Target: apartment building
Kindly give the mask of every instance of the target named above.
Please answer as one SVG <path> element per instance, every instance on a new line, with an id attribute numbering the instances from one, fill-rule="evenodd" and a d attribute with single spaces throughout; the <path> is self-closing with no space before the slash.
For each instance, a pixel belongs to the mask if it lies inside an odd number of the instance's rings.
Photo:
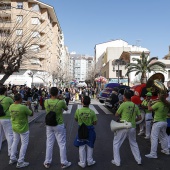
<path id="1" fill-rule="evenodd" d="M 43 84 L 44 81 L 36 76 L 37 72 L 45 73 L 43 74 L 49 73 L 49 74 L 55 70 L 59 63 L 61 55 L 62 41 L 62 31 L 57 17 L 53 7 L 40 1 L 36 0 L 1 0 L 0 5 L 0 41 L 6 40 L 12 42 L 16 45 L 15 49 L 24 45 L 26 48 L 27 52 L 20 68 L 20 72 L 18 76 L 18 74 L 14 74 L 10 76 L 6 83 L 17 84 L 19 85 L 24 83 L 30 86 L 32 79 L 28 76 L 28 72 L 33 71 L 34 75 L 33 83 L 38 85 L 39 84 Z M 46 84 L 52 80 L 47 80 Z"/>
<path id="2" fill-rule="evenodd" d="M 129 62 L 133 62 L 132 59 L 134 57 L 140 58 L 140 54 L 141 55 L 143 51 L 149 55 L 150 53 L 148 49 L 138 46 L 133 45 L 129 45 L 126 41 L 119 39 L 117 40 L 106 42 L 95 45 L 95 52 L 94 50 L 95 56 L 95 62 L 96 76 L 101 75 L 107 78 L 108 82 L 113 82 L 117 83 L 117 82 L 121 83 L 128 84 L 128 81 L 134 82 L 138 81 L 139 77 L 139 75 L 135 77 L 133 73 L 130 76 L 130 77 L 125 76 L 126 72 L 125 67 L 126 63 L 125 61 L 117 60 L 122 58 L 120 57 L 127 52 L 129 57 L 128 63 Z"/>
<path id="3" fill-rule="evenodd" d="M 94 66 L 94 60 L 92 56 L 78 54 L 72 53 L 70 55 L 71 62 L 73 66 L 73 79 L 74 79 L 78 82 L 85 82 L 85 80 L 89 78 L 89 77 L 92 73 Z"/>

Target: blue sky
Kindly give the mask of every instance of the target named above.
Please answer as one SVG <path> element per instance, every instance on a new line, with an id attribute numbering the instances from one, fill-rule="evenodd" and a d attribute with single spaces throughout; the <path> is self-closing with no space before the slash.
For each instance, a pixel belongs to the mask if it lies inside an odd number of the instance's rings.
<path id="1" fill-rule="evenodd" d="M 54 7 L 61 27 L 64 33 L 65 39 L 65 45 L 68 46 L 69 52 L 75 51 L 76 53 L 83 54 L 94 55 L 94 49 L 95 45 L 112 40 L 119 39 L 125 40 L 131 45 L 139 45 L 149 49 L 151 53 L 150 57 L 157 56 L 161 59 L 167 54 L 169 53 L 170 37 L 170 19 L 169 14 L 170 4 L 170 0 L 39 0 Z"/>

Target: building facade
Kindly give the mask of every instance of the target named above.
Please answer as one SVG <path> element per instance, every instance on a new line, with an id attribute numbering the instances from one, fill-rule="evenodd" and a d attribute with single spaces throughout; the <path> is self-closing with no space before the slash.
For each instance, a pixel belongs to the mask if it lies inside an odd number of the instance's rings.
<path id="1" fill-rule="evenodd" d="M 135 78 L 137 78 L 132 82 L 132 78 L 135 76 L 131 74 L 130 77 L 125 76 L 126 72 L 125 68 L 126 62 L 133 62 L 132 59 L 134 57 L 139 58 L 143 51 L 149 55 L 150 53 L 148 49 L 140 47 L 141 46 L 129 45 L 127 42 L 120 39 L 112 41 L 111 41 L 95 45 L 95 60 L 96 76 L 102 75 L 103 76 L 106 78 L 107 78 L 108 82 L 112 82 L 119 83 L 128 84 L 129 80 L 132 83 L 137 81 L 138 81 L 139 77 L 140 76 L 136 76 Z M 123 54 L 127 52 L 131 56 L 128 61 L 118 60 L 121 59 L 122 54 Z"/>
<path id="2" fill-rule="evenodd" d="M 80 82 L 85 82 L 85 80 L 89 79 L 89 77 L 92 73 L 94 66 L 94 60 L 92 56 L 84 55 L 73 53 L 70 54 L 71 63 L 73 67 L 73 79 L 76 80 L 76 81 L 82 83 Z"/>
<path id="3" fill-rule="evenodd" d="M 39 78 L 36 75 L 37 72 L 44 72 L 44 74 L 48 73 L 49 74 L 55 70 L 60 61 L 61 53 L 62 35 L 62 31 L 60 25 L 53 7 L 42 2 L 37 0 L 2 0 L 0 4 L 1 11 L 0 12 L 0 35 L 1 41 L 7 41 L 12 42 L 17 46 L 13 48 L 24 46 L 27 51 L 23 60 L 22 64 L 20 68 L 21 75 L 14 74 L 10 76 L 6 83 L 7 85 L 10 81 L 11 84 L 21 84 L 26 83 L 29 87 L 32 80 L 28 75 L 30 71 L 34 73 L 34 84 L 43 84 L 45 80 L 47 85 L 50 80 Z"/>

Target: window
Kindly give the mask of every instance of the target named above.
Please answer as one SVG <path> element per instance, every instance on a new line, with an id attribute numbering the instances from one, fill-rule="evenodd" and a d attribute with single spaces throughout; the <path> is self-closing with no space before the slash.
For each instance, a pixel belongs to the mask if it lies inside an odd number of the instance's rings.
<path id="1" fill-rule="evenodd" d="M 17 2 L 17 8 L 19 9 L 23 9 L 23 2 Z"/>
<path id="2" fill-rule="evenodd" d="M 17 50 L 18 49 L 22 47 L 22 43 L 17 43 L 16 46 Z"/>
<path id="3" fill-rule="evenodd" d="M 23 20 L 23 16 L 21 15 L 17 15 L 17 23 L 21 23 Z"/>
<path id="4" fill-rule="evenodd" d="M 34 25 L 40 25 L 40 22 L 39 18 L 35 17 L 31 18 L 31 23 Z"/>
<path id="5" fill-rule="evenodd" d="M 8 37 L 10 35 L 10 31 L 8 30 L 0 30 L 0 37 Z"/>
<path id="6" fill-rule="evenodd" d="M 35 52 L 39 52 L 40 49 L 39 45 L 35 44 L 31 45 L 30 49 Z"/>
<path id="7" fill-rule="evenodd" d="M 31 58 L 33 59 L 30 59 L 31 64 L 34 65 L 40 65 L 40 60 L 36 58 Z"/>
<path id="8" fill-rule="evenodd" d="M 16 35 L 21 36 L 23 35 L 23 30 L 21 29 L 17 29 L 16 31 Z"/>
<path id="9" fill-rule="evenodd" d="M 37 4 L 32 4 L 32 11 L 36 11 L 39 12 L 40 10 L 39 5 Z"/>
<path id="10" fill-rule="evenodd" d="M 37 31 L 33 32 L 32 33 L 32 37 L 35 38 L 39 38 L 40 36 L 39 32 Z"/>

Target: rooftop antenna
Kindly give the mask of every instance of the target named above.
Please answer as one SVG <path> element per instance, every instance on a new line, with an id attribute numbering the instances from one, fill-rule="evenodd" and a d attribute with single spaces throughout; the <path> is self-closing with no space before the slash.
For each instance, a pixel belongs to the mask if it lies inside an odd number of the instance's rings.
<path id="1" fill-rule="evenodd" d="M 141 41 L 139 38 L 137 41 L 136 39 L 136 46 L 138 46 L 139 48 Z"/>

